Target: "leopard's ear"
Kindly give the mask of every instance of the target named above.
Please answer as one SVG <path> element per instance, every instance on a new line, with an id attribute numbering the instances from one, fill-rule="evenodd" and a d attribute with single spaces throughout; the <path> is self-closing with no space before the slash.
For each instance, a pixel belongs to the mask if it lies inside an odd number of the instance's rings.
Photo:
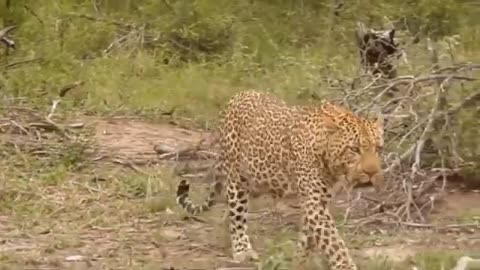
<path id="1" fill-rule="evenodd" d="M 383 114 L 379 112 L 373 120 L 372 118 L 372 122 L 380 129 L 383 129 L 384 125 L 384 118 Z"/>
<path id="2" fill-rule="evenodd" d="M 323 125 L 327 134 L 332 134 L 339 130 L 340 128 L 336 122 L 330 117 L 326 117 L 328 116 L 324 117 L 323 118 Z"/>

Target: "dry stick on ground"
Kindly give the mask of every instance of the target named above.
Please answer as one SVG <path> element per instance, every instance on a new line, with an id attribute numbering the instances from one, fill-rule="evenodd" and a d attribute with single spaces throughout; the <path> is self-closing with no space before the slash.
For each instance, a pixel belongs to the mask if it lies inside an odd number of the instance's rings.
<path id="1" fill-rule="evenodd" d="M 52 103 L 52 106 L 49 113 L 46 118 L 47 118 L 48 121 L 51 121 L 51 118 L 55 112 L 56 109 L 61 100 L 69 91 L 78 87 L 84 84 L 86 82 L 82 81 L 77 81 L 73 83 L 62 87 L 59 91 L 59 98 L 54 100 Z"/>
<path id="2" fill-rule="evenodd" d="M 61 98 L 65 96 L 67 92 L 83 84 L 82 80 L 61 88 L 59 92 L 59 99 L 53 101 L 49 112 L 46 117 L 42 115 L 43 113 L 35 111 L 31 109 L 15 106 L 4 106 L 8 113 L 4 120 L 0 120 L 2 128 L 1 132 L 13 134 L 21 134 L 25 136 L 6 136 L 10 144 L 14 146 L 16 150 L 23 150 L 37 156 L 54 155 L 60 154 L 65 144 L 73 143 L 79 143 L 77 136 L 72 137 L 69 133 L 67 128 L 53 121 L 52 118 L 56 110 Z M 48 132 L 59 135 L 61 138 L 55 139 L 50 135 L 45 136 L 44 132 Z M 76 124 L 75 128 L 79 128 Z"/>
<path id="3" fill-rule="evenodd" d="M 59 128 L 58 124 L 52 122 L 48 122 L 46 118 L 39 113 L 24 108 L 16 107 L 7 108 L 9 109 L 6 117 L 0 121 L 2 128 L 1 132 L 5 134 L 12 134 L 3 138 L 6 140 L 6 146 L 13 146 L 14 151 L 26 152 L 40 158 L 47 156 L 55 156 L 62 155 L 64 145 L 74 141 L 72 137 L 67 134 L 63 128 Z"/>
<path id="4" fill-rule="evenodd" d="M 35 59 L 24 60 L 12 63 L 7 64 L 1 67 L 1 69 L 5 69 L 6 70 L 18 67 L 25 64 L 37 63 L 37 62 L 41 63 L 43 60 L 43 58 L 33 58 Z"/>

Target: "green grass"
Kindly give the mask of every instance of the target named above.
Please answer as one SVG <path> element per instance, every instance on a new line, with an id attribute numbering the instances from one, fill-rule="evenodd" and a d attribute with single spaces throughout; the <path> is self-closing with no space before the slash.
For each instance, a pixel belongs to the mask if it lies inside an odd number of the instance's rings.
<path id="1" fill-rule="evenodd" d="M 15 0 L 7 10 L 5 1 L 0 1 L 0 21 L 5 25 L 15 24 L 19 26 L 11 36 L 19 46 L 8 54 L 0 48 L 0 117 L 13 112 L 12 105 L 34 109 L 41 117 L 45 116 L 61 88 L 76 81 L 85 81 L 84 85 L 70 91 L 61 101 L 54 120 L 61 123 L 75 116 L 87 114 L 97 117 L 117 115 L 136 115 L 155 120 L 162 118 L 161 113 L 176 108 L 173 118 L 190 119 L 197 125 L 210 128 L 215 125 L 220 110 L 234 93 L 250 88 L 274 93 L 293 103 L 318 102 L 307 98 L 313 94 L 327 98 L 343 97 L 342 87 L 348 87 L 351 80 L 359 74 L 359 60 L 353 37 L 354 24 L 360 20 L 377 29 L 388 19 L 397 21 L 396 26 L 408 41 L 414 32 L 421 32 L 421 43 L 406 47 L 409 63 L 399 65 L 400 75 L 420 74 L 428 71 L 432 64 L 431 54 L 427 49 L 427 35 L 433 39 L 442 66 L 465 62 L 480 63 L 480 24 L 478 6 L 468 6 L 462 1 L 443 1 L 421 0 L 415 7 L 403 1 L 365 1 L 346 4 L 339 19 L 332 18 L 332 7 L 321 1 L 238 1 L 225 0 L 179 1 L 127 0 L 80 1 L 72 0 L 52 1 Z M 165 240 L 159 231 L 164 224 L 175 224 L 184 217 L 173 197 L 176 181 L 170 169 L 154 166 L 141 169 L 147 174 L 140 174 L 123 167 L 92 163 L 90 149 L 95 140 L 87 142 L 63 140 L 49 134 L 38 144 L 22 148 L 22 141 L 16 141 L 8 133 L 4 139 L 18 143 L 0 145 L 0 218 L 5 218 L 2 237 L 13 243 L 11 250 L 0 253 L 0 269 L 47 266 L 65 266 L 64 257 L 85 250 L 98 253 L 109 267 L 125 267 L 129 269 L 156 269 L 160 263 L 160 247 L 141 254 L 133 252 L 129 245 L 140 250 Z M 293 251 L 292 232 L 286 229 L 266 242 L 263 260 L 266 270 L 286 264 Z M 479 122 L 475 111 L 468 111 L 461 114 L 459 138 L 462 154 L 470 160 L 475 158 L 478 136 L 476 126 Z M 449 252 L 420 255 L 414 259 L 421 270 L 439 269 L 443 261 L 447 270 L 457 255 Z M 363 265 L 364 269 L 405 269 L 408 262 L 395 263 L 373 260 Z M 450 89 L 454 102 L 474 91 L 480 84 L 476 83 Z M 204 191 L 192 187 L 195 201 L 204 197 Z M 130 33 L 121 46 L 114 45 L 108 53 L 109 45 Z M 33 155 L 30 147 L 43 147 L 44 155 Z M 465 213 L 460 219 L 471 220 L 477 213 Z M 33 59 L 40 61 L 8 66 L 14 63 Z M 412 33 L 408 33 L 402 22 L 405 17 Z M 28 120 L 16 119 L 20 125 L 28 126 Z M 218 221 L 214 213 L 206 216 L 213 222 Z M 364 236 L 362 243 L 373 241 L 371 236 Z M 78 135 L 91 140 L 92 133 Z M 186 232 L 193 225 L 185 223 Z M 268 235 L 270 226 L 262 231 Z M 203 257 L 201 253 L 192 256 Z"/>
<path id="2" fill-rule="evenodd" d="M 106 167 L 100 168 L 88 163 L 81 171 L 73 172 L 62 164 L 52 165 L 34 158 L 15 160 L 11 159 L 2 161 L 2 178 L 0 211 L 7 222 L 6 227 L 2 227 L 2 236 L 9 244 L 3 247 L 11 247 L 12 251 L 2 251 L 0 261 L 5 269 L 16 269 L 33 265 L 55 267 L 53 266 L 65 267 L 64 256 L 88 252 L 93 256 L 97 251 L 100 256 L 107 258 L 109 246 L 109 241 L 118 241 L 121 245 L 112 247 L 116 254 L 110 262 L 110 266 L 125 266 L 126 259 L 133 260 L 128 255 L 127 245 L 132 241 L 129 231 L 136 220 L 155 220 L 159 214 L 160 222 L 179 219 L 181 215 L 172 215 L 172 210 L 177 211 L 173 195 L 174 182 L 168 170 L 158 171 L 155 167 L 147 171 L 148 175 L 139 174 L 125 168 Z M 153 230 L 147 233 L 154 239 L 157 232 Z M 98 239 L 97 244 L 93 245 L 92 239 Z M 148 244 L 142 240 L 137 244 L 142 245 Z M 141 228 L 139 234 L 143 233 Z"/>
<path id="3" fill-rule="evenodd" d="M 354 24 L 360 18 L 371 20 L 374 27 L 383 23 L 383 15 L 394 17 L 414 12 L 399 2 L 381 3 L 370 12 L 351 6 L 346 7 L 344 17 L 335 23 L 335 31 L 328 30 L 332 23 L 331 18 L 319 15 L 327 13 L 330 7 L 307 2 L 304 6 L 280 1 L 276 3 L 260 2 L 245 3 L 226 1 L 174 1 L 170 7 L 163 1 L 142 1 L 134 4 L 124 0 L 126 6 L 105 6 L 97 14 L 91 4 L 80 4 L 70 1 L 47 5 L 40 5 L 32 1 L 22 1 L 36 13 L 36 18 L 20 3 L 12 5 L 8 18 L 20 23 L 14 37 L 20 45 L 5 61 L 12 62 L 41 57 L 42 62 L 21 65 L 1 75 L 3 88 L 7 96 L 27 97 L 30 102 L 45 107 L 64 85 L 80 80 L 87 82 L 84 86 L 69 93 L 62 108 L 99 113 L 129 113 L 166 111 L 178 106 L 178 113 L 205 122 L 215 118 L 219 109 L 234 92 L 249 88 L 274 92 L 290 100 L 297 100 L 298 94 L 315 92 L 321 96 L 339 96 L 338 90 L 330 89 L 325 80 L 348 80 L 358 74 L 358 56 L 352 35 Z M 423 0 L 420 11 L 430 16 L 432 20 L 456 28 L 438 39 L 438 44 L 441 63 L 447 66 L 453 62 L 478 61 L 478 47 L 480 34 L 473 25 L 463 26 L 475 22 L 475 16 L 467 16 L 461 5 L 437 6 Z M 211 48 L 208 52 L 195 51 L 198 57 L 186 60 L 191 51 L 179 48 L 166 41 L 143 47 L 131 40 L 123 47 L 106 54 L 101 52 L 124 33 L 113 23 L 138 25 L 149 22 L 145 34 L 159 38 L 163 35 L 175 37 L 192 48 L 203 42 Z M 432 65 L 423 37 L 421 43 L 408 48 L 410 65 L 401 67 L 402 74 L 414 74 Z M 457 39 L 460 45 L 450 49 L 454 35 L 458 35 Z M 98 20 L 85 19 L 78 15 L 97 16 Z M 127 5 L 132 9 L 126 13 Z M 406 41 L 411 38 L 407 32 Z"/>

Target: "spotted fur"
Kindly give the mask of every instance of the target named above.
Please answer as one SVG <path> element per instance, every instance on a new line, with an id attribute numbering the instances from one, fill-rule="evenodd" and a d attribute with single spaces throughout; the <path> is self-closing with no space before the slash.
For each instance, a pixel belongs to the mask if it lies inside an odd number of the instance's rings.
<path id="1" fill-rule="evenodd" d="M 189 186 L 187 180 L 181 180 L 177 190 L 177 203 L 191 214 L 199 214 L 214 205 L 214 197 L 226 187 L 230 233 L 232 244 L 233 258 L 238 261 L 259 258 L 252 248 L 247 231 L 248 198 L 267 193 L 278 199 L 288 196 L 296 196 L 302 207 L 302 225 L 298 260 L 301 264 L 313 250 L 320 249 L 327 257 L 332 270 L 352 270 L 357 269 L 328 209 L 328 204 L 332 196 L 331 187 L 343 177 L 349 182 L 370 181 L 378 188 L 383 188 L 383 176 L 379 154 L 383 146 L 383 118 L 372 120 L 357 116 L 347 109 L 327 102 L 315 107 L 291 106 L 273 95 L 252 91 L 245 91 L 233 96 L 225 110 L 220 129 L 220 157 L 215 168 L 223 177 L 217 178 L 214 182 L 212 190 L 204 204 L 196 205 L 188 198 Z"/>

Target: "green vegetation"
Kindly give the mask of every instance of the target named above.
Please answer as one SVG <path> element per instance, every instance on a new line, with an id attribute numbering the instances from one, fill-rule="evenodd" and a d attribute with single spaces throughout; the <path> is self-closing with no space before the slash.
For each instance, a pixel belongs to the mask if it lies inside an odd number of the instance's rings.
<path id="1" fill-rule="evenodd" d="M 328 90 L 334 80 L 346 80 L 359 74 L 358 53 L 353 38 L 355 23 L 360 20 L 370 27 L 385 28 L 388 20 L 395 21 L 396 28 L 405 32 L 407 42 L 415 33 L 420 35 L 422 43 L 408 49 L 410 65 L 401 67 L 401 74 L 413 74 L 431 65 L 425 46 L 426 37 L 430 36 L 443 46 L 449 46 L 454 37 L 458 43 L 451 58 L 446 50 L 442 52 L 441 59 L 444 64 L 478 60 L 480 40 L 478 5 L 456 0 L 438 2 L 429 0 L 415 1 L 361 1 L 345 4 L 337 17 L 333 16 L 334 7 L 329 1 L 231 1 L 227 0 L 181 1 L 129 1 L 125 0 L 83 1 L 3 1 L 2 13 L 4 25 L 15 24 L 19 26 L 14 35 L 19 48 L 1 61 L 11 63 L 39 58 L 39 62 L 21 65 L 3 74 L 0 87 L 7 96 L 26 97 L 40 106 L 46 106 L 61 87 L 79 80 L 87 82 L 82 88 L 66 98 L 66 108 L 101 113 L 159 111 L 178 107 L 178 113 L 204 121 L 214 118 L 219 108 L 234 92 L 247 88 L 275 92 L 289 99 L 314 93 L 323 96 L 340 94 Z"/>
<path id="2" fill-rule="evenodd" d="M 157 120 L 166 112 L 175 109 L 173 118 L 192 119 L 196 125 L 206 128 L 213 127 L 221 108 L 234 92 L 252 88 L 275 93 L 294 103 L 318 102 L 311 97 L 342 98 L 341 87 L 347 85 L 360 74 L 359 54 L 353 37 L 357 21 L 374 28 L 387 28 L 391 21 L 399 32 L 399 40 L 407 43 L 408 63 L 399 62 L 399 75 L 416 75 L 426 72 L 433 64 L 427 44 L 437 49 L 440 67 L 467 62 L 480 63 L 480 6 L 475 1 L 457 0 L 432 0 L 346 1 L 338 11 L 333 1 L 295 0 L 136 0 L 56 0 L 0 0 L 0 26 L 17 25 L 10 37 L 18 44 L 15 50 L 0 49 L 0 118 L 13 112 L 13 107 L 27 107 L 45 116 L 62 88 L 76 82 L 85 82 L 67 93 L 56 110 L 56 119 L 85 115 L 103 116 L 134 115 Z M 158 167 L 142 168 L 142 174 L 114 166 L 100 168 L 91 162 L 90 141 L 66 140 L 63 136 L 44 135 L 41 150 L 31 145 L 20 147 L 7 134 L 0 125 L 0 230 L 2 236 L 14 243 L 0 253 L 0 269 L 10 269 L 65 266 L 64 258 L 73 252 L 89 250 L 111 269 L 157 269 L 163 257 L 161 246 L 173 236 L 158 234 L 160 228 L 177 225 L 181 218 L 172 196 L 176 183 L 171 171 Z M 480 111 L 476 109 L 462 113 L 457 133 L 462 156 L 468 161 L 475 161 L 479 152 Z M 266 252 L 263 261 L 266 270 L 287 265 L 294 246 L 290 240 L 291 232 L 279 233 L 279 239 L 268 239 L 268 232 L 262 235 Z M 433 252 L 415 257 L 416 266 L 423 270 L 449 269 L 459 254 Z M 363 269 L 381 270 L 404 269 L 411 261 L 396 263 L 373 259 L 364 262 Z M 455 101 L 479 88 L 479 82 L 472 82 L 467 88 L 454 87 Z M 92 138 L 92 131 L 86 128 L 73 135 L 83 138 Z M 27 127 L 28 120 L 22 119 L 14 123 Z M 471 221 L 476 212 L 460 219 Z M 416 44 L 410 43 L 417 34 L 421 41 Z M 468 173 L 478 176 L 478 166 Z M 39 153 L 46 148 L 49 153 Z"/>

